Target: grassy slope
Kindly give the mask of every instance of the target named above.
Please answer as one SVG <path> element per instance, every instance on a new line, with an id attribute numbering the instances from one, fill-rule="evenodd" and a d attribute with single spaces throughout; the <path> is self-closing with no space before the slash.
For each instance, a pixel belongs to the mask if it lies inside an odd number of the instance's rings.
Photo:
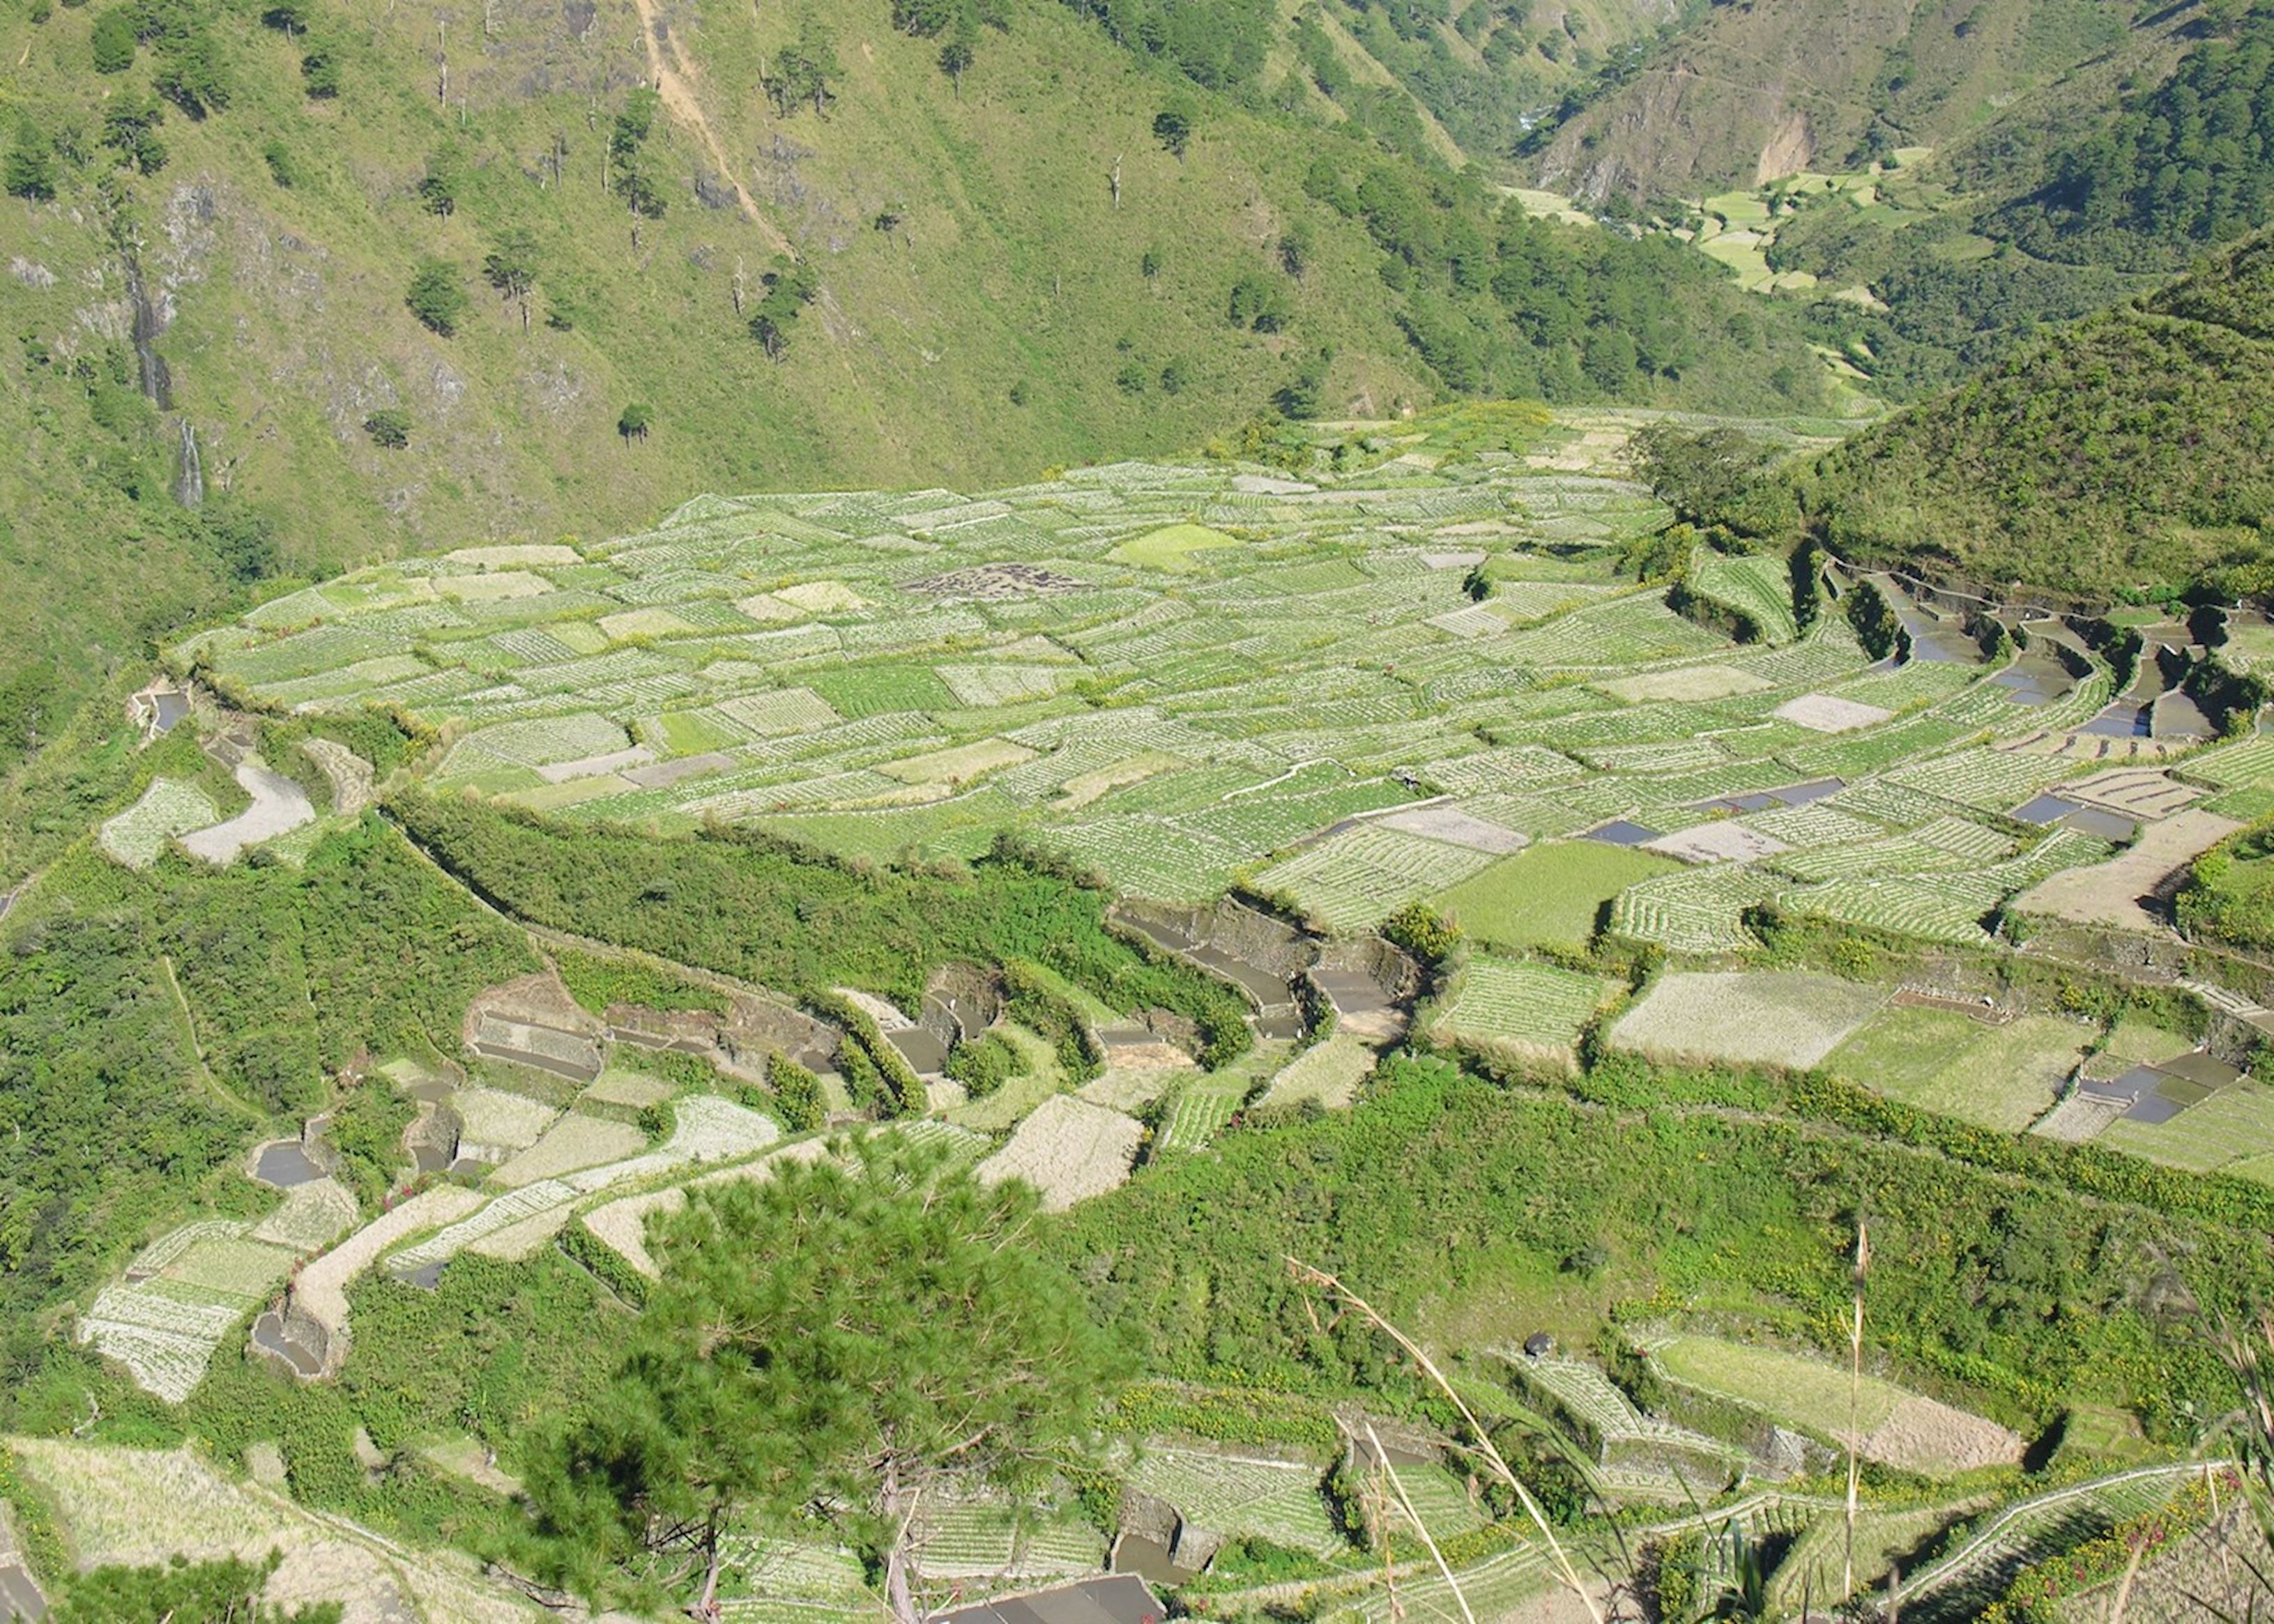
<path id="1" fill-rule="evenodd" d="M 72 650 L 75 679 L 217 598 L 215 561 L 94 465 L 120 442 L 94 424 L 69 361 L 123 345 L 130 316 L 112 231 L 141 239 L 149 282 L 175 315 L 160 344 L 208 473 L 275 519 L 289 569 L 319 575 L 349 561 L 463 538 L 624 528 L 703 488 L 1003 480 L 1057 462 L 1191 445 L 1255 410 L 1291 371 L 1288 345 L 1336 344 L 1329 400 L 1387 412 L 1430 386 L 1384 307 L 1364 235 L 1301 195 L 1312 139 L 1206 99 L 1191 156 L 1179 164 L 1148 133 L 1168 82 L 1056 4 L 1015 6 L 1013 32 L 988 37 L 959 102 L 927 44 L 891 32 L 881 1 L 839 18 L 843 94 L 828 117 L 778 121 L 749 86 L 792 20 L 734 8 L 668 8 L 723 146 L 748 154 L 763 222 L 703 207 L 689 183 L 710 162 L 687 129 L 660 120 L 648 152 L 671 207 L 633 244 L 621 202 L 599 190 L 601 150 L 614 110 L 647 71 L 629 6 L 605 4 L 583 42 L 552 6 L 500 4 L 492 43 L 453 31 L 450 111 L 432 99 L 439 6 L 408 0 L 369 28 L 328 20 L 347 71 L 335 105 L 300 94 L 297 42 L 231 14 L 219 25 L 237 88 L 230 109 L 200 124 L 170 113 L 162 132 L 172 158 L 114 214 L 99 199 L 96 98 L 147 87 L 149 53 L 129 73 L 98 79 L 87 70 L 93 7 L 0 20 L 0 52 L 21 65 L 0 109 L 80 129 L 94 159 L 50 206 L 0 199 L 11 251 L 36 270 L 0 280 L 0 323 L 48 344 L 57 365 L 36 366 L 11 344 L 0 431 L 20 452 L 0 474 L 0 557 L 43 585 L 0 606 L 7 646 Z M 1221 320 L 1231 281 L 1265 266 L 1264 244 L 1300 217 L 1317 227 L 1293 335 L 1234 335 Z M 732 308 L 737 263 L 757 282 L 785 237 L 818 266 L 823 288 L 781 363 L 769 362 Z M 433 252 L 466 267 L 475 305 L 457 337 L 433 336 L 403 305 L 411 261 Z M 474 274 L 499 232 L 531 229 L 545 257 L 531 333 Z M 412 188 L 446 139 L 462 151 L 470 174 L 453 218 L 424 213 Z M 169 482 L 176 429 L 144 414 L 145 486 Z M 1191 381 L 1180 395 L 1126 393 L 1114 380 L 1133 360 L 1150 378 L 1175 359 Z M 360 426 L 382 404 L 411 413 L 410 449 L 381 451 Z M 655 407 L 651 439 L 627 447 L 613 429 L 630 400 Z M 271 180 L 261 150 L 272 137 L 290 147 L 303 177 L 289 192 Z M 568 142 L 564 186 L 535 178 L 556 132 Z M 1124 207 L 1113 208 L 1106 176 L 1121 158 Z M 1150 282 L 1138 267 L 1148 245 L 1165 261 Z"/>
<path id="2" fill-rule="evenodd" d="M 2274 499 L 2274 237 L 2259 237 L 2150 299 L 2097 316 L 2029 347 L 1982 379 L 1892 419 L 1825 458 L 1809 496 L 1818 526 L 1836 553 L 1879 562 L 1909 560 L 1938 572 L 2105 598 L 2137 587 L 2174 583 L 2263 556 L 2263 524 Z"/>

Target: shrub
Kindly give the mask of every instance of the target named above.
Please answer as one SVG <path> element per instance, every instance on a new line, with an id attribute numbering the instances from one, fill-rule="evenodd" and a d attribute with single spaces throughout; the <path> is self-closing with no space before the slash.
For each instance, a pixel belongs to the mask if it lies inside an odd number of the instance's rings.
<path id="1" fill-rule="evenodd" d="M 168 152 L 155 132 L 164 119 L 164 109 L 156 100 L 124 94 L 107 106 L 103 117 L 103 139 L 141 175 L 155 174 L 167 162 Z"/>
<path id="2" fill-rule="evenodd" d="M 405 448 L 409 445 L 411 426 L 410 414 L 400 408 L 384 408 L 373 411 L 365 418 L 363 427 L 374 443 L 383 447 L 393 449 Z"/>
<path id="3" fill-rule="evenodd" d="M 432 258 L 419 261 L 406 294 L 406 304 L 424 325 L 440 336 L 453 336 L 468 307 L 469 300 L 459 268 L 450 261 Z"/>
<path id="4" fill-rule="evenodd" d="M 621 415 L 617 426 L 618 433 L 627 440 L 645 440 L 650 432 L 652 415 L 650 406 L 641 402 L 633 402 L 627 405 Z"/>
<path id="5" fill-rule="evenodd" d="M 162 37 L 157 43 L 158 65 L 152 82 L 158 93 L 193 119 L 200 119 L 227 108 L 233 95 L 230 79 L 216 39 L 202 27 Z"/>
<path id="6" fill-rule="evenodd" d="M 947 1077 L 963 1085 L 973 1099 L 985 1098 L 996 1092 L 1005 1082 L 1022 1074 L 1027 1070 L 1023 1055 L 1002 1034 L 989 1032 L 972 1041 L 958 1043 L 951 1052 L 944 1067 Z"/>
<path id="7" fill-rule="evenodd" d="M 131 19 L 123 9 L 114 9 L 100 14 L 93 26 L 90 45 L 93 65 L 97 72 L 108 74 L 123 71 L 132 66 L 139 46 Z"/>
<path id="8" fill-rule="evenodd" d="M 281 139 L 272 139 L 264 146 L 263 157 L 274 180 L 281 187 L 291 189 L 298 184 L 302 177 L 297 162 L 289 147 Z"/>
<path id="9" fill-rule="evenodd" d="M 458 166 L 448 153 L 437 153 L 428 160 L 425 173 L 415 188 L 422 207 L 429 213 L 443 218 L 454 214 L 457 203 L 459 185 Z"/>
<path id="10" fill-rule="evenodd" d="M 1382 927 L 1382 936 L 1433 966 L 1449 955 L 1461 941 L 1463 933 L 1426 902 L 1415 901 L 1398 909 Z"/>
<path id="11" fill-rule="evenodd" d="M 786 1131 L 793 1133 L 817 1130 L 826 1124 L 826 1109 L 819 1079 L 813 1071 L 778 1051 L 768 1058 L 767 1076 L 775 1095 L 775 1112 Z"/>
<path id="12" fill-rule="evenodd" d="M 1227 312 L 1231 326 L 1263 333 L 1276 333 L 1284 330 L 1291 315 L 1284 289 L 1278 282 L 1259 273 L 1244 273 L 1231 287 Z"/>
<path id="13" fill-rule="evenodd" d="M 301 63 L 304 91 L 308 97 L 318 100 L 334 100 L 342 93 L 343 76 L 337 54 L 330 47 L 318 46 L 305 54 Z"/>
<path id="14" fill-rule="evenodd" d="M 55 163 L 53 149 L 44 134 L 26 124 L 20 132 L 0 172 L 7 193 L 33 200 L 48 200 L 55 197 Z"/>

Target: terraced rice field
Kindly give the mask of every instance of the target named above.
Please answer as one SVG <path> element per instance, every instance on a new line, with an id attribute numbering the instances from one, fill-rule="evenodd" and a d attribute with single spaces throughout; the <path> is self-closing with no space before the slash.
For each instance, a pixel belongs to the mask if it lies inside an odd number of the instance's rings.
<path id="1" fill-rule="evenodd" d="M 646 531 L 586 544 L 475 548 L 385 566 L 282 598 L 169 652 L 206 660 L 227 695 L 285 710 L 393 705 L 453 740 L 414 769 L 438 782 L 522 801 L 560 818 L 683 828 L 710 817 L 751 823 L 852 856 L 973 856 L 1010 828 L 1131 893 L 1189 901 L 1250 882 L 1342 931 L 1368 929 L 1402 902 L 1435 897 L 1485 945 L 1509 951 L 1591 937 L 1614 899 L 1621 933 L 1700 957 L 1744 948 L 1743 910 L 1759 901 L 1977 944 L 1982 919 L 2028 877 L 2010 846 L 1993 854 L 1900 843 L 1937 818 L 1983 823 L 2088 767 L 2018 743 L 2094 697 L 2098 673 L 2052 709 L 2016 705 L 1984 667 L 1941 664 L 1878 672 L 1837 614 L 1798 635 L 1780 558 L 1700 555 L 1692 579 L 1703 599 L 1743 613 L 1766 641 L 1739 647 L 1617 573 L 1616 543 L 1652 529 L 1664 510 L 1601 462 L 1628 425 L 1614 412 L 1540 462 L 1452 457 L 1309 482 L 1227 463 L 1116 464 L 989 495 L 930 491 L 698 499 Z M 1586 841 L 1504 856 L 1516 838 L 1570 837 L 1619 818 L 1660 834 L 1698 827 L 1715 801 L 1830 776 L 1845 779 L 1834 819 L 1781 832 L 1776 808 L 1753 807 L 1738 846 L 1684 846 L 1701 868 Z M 106 844 L 139 863 L 208 813 L 171 786 L 117 823 Z M 2234 793 L 2274 779 L 2264 747 L 2250 740 L 2202 753 L 2181 770 Z M 2045 872 L 2092 861 L 2095 847 L 2067 842 L 2027 859 Z M 1351 823 L 1418 801 L 1458 823 Z M 1506 833 L 1482 848 L 1447 832 L 1486 824 Z"/>
<path id="2" fill-rule="evenodd" d="M 328 1243 L 354 1216 L 354 1201 L 330 1180 L 316 1180 L 288 1196 L 277 1213 L 257 1226 L 237 1220 L 202 1220 L 170 1231 L 130 1262 L 122 1279 L 102 1289 L 77 1322 L 78 1339 L 124 1366 L 138 1387 L 173 1403 L 183 1402 L 197 1388 L 220 1344 L 241 1329 L 305 1253 Z"/>

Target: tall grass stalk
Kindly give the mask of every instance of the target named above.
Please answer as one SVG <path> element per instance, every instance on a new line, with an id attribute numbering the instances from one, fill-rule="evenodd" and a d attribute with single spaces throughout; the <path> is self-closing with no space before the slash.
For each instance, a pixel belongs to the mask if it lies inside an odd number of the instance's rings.
<path id="1" fill-rule="evenodd" d="M 1332 1301 L 1363 1318 L 1399 1346 L 1452 1405 L 1475 1440 L 1477 1450 L 1491 1473 L 1512 1491 L 1548 1548 L 1556 1578 L 1577 1598 L 1595 1624 L 1605 1624 L 1606 1614 L 1585 1583 L 1536 1498 L 1506 1462 L 1486 1430 L 1435 1364 L 1416 1342 L 1332 1274 L 1289 1256 L 1284 1259 L 1295 1281 L 1321 1291 Z"/>

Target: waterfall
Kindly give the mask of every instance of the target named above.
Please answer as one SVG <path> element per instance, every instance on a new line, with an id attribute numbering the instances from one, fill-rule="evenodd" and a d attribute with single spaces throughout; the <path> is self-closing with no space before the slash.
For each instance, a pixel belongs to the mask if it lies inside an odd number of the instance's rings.
<path id="1" fill-rule="evenodd" d="M 193 428 L 188 418 L 184 417 L 179 420 L 178 470 L 175 487 L 176 499 L 184 507 L 195 508 L 201 504 L 205 491 L 200 456 Z"/>

